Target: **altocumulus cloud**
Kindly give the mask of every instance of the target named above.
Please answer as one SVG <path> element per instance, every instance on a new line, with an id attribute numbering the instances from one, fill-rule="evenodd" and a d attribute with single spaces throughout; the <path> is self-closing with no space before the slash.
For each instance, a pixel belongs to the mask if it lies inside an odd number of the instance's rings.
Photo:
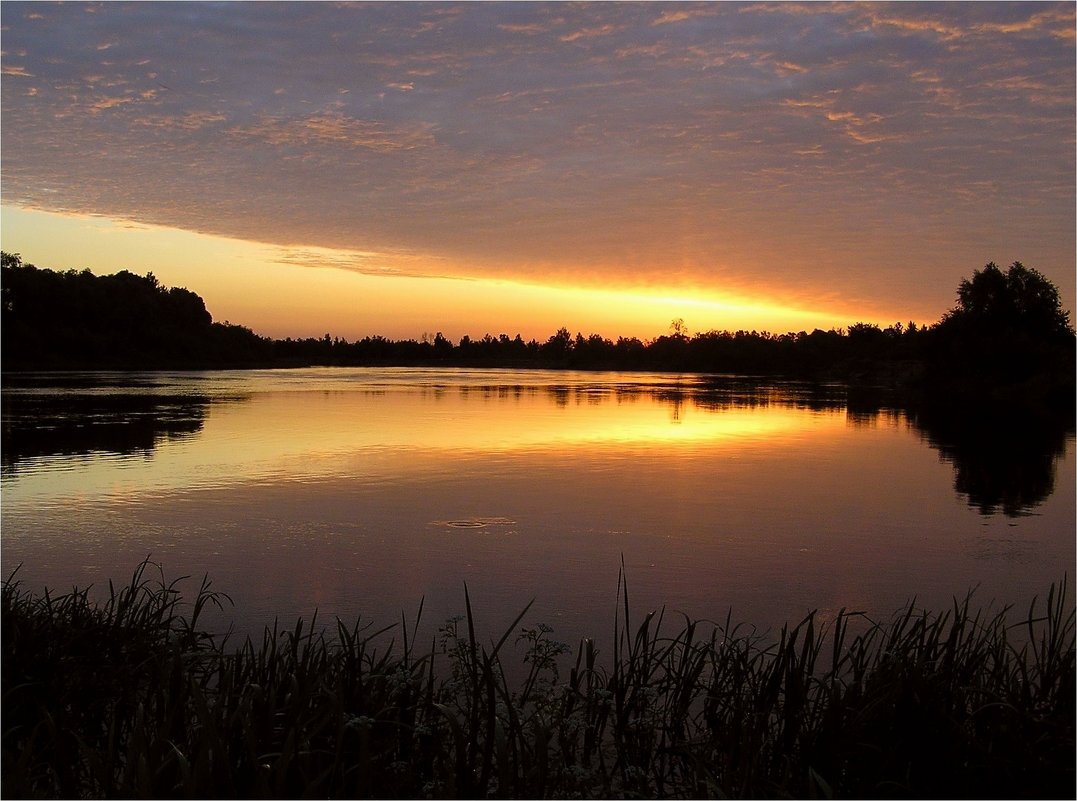
<path id="1" fill-rule="evenodd" d="M 670 282 L 804 298 L 841 296 L 870 302 L 893 296 L 914 304 L 949 299 L 955 278 L 991 259 L 1021 258 L 1057 279 L 1072 306 L 1074 247 L 1074 8 L 1072 4 L 525 4 L 25 4 L 5 6 L 2 98 L 4 202 L 34 208 L 99 214 L 293 247 L 295 259 L 379 273 L 379 253 L 400 272 L 624 283 Z M 363 257 L 309 257 L 334 247 Z"/>

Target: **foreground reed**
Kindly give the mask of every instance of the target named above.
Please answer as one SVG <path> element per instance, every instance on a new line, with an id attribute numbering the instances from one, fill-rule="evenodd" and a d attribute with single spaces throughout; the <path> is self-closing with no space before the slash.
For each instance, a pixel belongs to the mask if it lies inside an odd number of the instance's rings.
<path id="1" fill-rule="evenodd" d="M 734 626 L 680 619 L 671 635 L 660 611 L 633 621 L 626 584 L 620 582 L 614 648 L 605 657 L 586 639 L 572 659 L 544 626 L 518 629 L 524 612 L 497 642 L 481 643 L 465 586 L 465 616 L 448 622 L 431 648 L 416 645 L 417 620 L 383 630 L 337 621 L 335 632 L 299 621 L 292 628 L 266 630 L 261 640 L 233 649 L 198 628 L 200 614 L 227 599 L 204 580 L 192 604 L 182 604 L 177 583 L 153 577 L 155 565 L 142 563 L 129 583 L 94 605 L 85 593 L 30 595 L 12 577 L 2 585 L 3 797 L 374 797 L 1074 797 L 1074 616 L 1064 579 L 1014 625 L 1006 608 L 993 614 L 973 610 L 969 597 L 936 614 L 908 607 L 883 624 L 843 612 L 823 626 L 812 616 L 765 639 Z M 519 682 L 508 682 L 504 666 L 510 641 L 527 646 Z"/>

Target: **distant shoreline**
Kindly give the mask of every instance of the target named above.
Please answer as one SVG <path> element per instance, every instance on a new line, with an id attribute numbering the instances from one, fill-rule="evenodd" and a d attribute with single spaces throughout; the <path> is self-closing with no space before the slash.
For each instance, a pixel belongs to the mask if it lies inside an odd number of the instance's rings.
<path id="1" fill-rule="evenodd" d="M 861 322 L 847 328 L 784 333 L 714 330 L 688 335 L 681 320 L 671 322 L 670 333 L 645 341 L 632 337 L 607 338 L 561 328 L 543 342 L 502 334 L 450 341 L 439 332 L 416 341 L 370 336 L 351 342 L 338 337 L 269 339 L 237 324 L 214 322 L 201 297 L 185 288 L 164 288 L 151 273 L 141 277 L 127 271 L 99 277 L 87 270 L 60 272 L 38 268 L 4 252 L 2 270 L 3 299 L 0 368 L 4 374 L 75 370 L 234 370 L 321 367 L 380 367 L 528 369 L 726 374 L 774 379 L 844 382 L 857 389 L 893 392 L 921 398 L 957 396 L 1054 402 L 1074 392 L 1077 339 L 1054 286 L 1043 275 L 1016 262 L 1005 273 L 992 263 L 960 284 L 958 305 L 934 325 L 896 323 L 885 328 Z"/>

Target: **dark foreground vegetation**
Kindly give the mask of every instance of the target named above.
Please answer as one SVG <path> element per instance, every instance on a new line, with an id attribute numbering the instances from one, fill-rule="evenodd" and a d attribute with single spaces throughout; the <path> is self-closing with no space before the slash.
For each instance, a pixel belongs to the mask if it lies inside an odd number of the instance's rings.
<path id="1" fill-rule="evenodd" d="M 25 263 L 17 253 L 0 253 L 0 292 L 2 296 L 2 359 L 5 370 L 100 369 L 163 369 L 228 367 L 253 364 L 267 358 L 267 341 L 242 326 L 214 322 L 201 296 L 184 288 L 166 288 L 150 273 L 142 277 L 125 270 L 112 275 L 95 276 L 90 270 L 57 272 Z"/>
<path id="2" fill-rule="evenodd" d="M 682 321 L 674 321 L 670 333 L 645 342 L 637 338 L 588 336 L 562 328 L 543 342 L 502 333 L 452 342 L 439 333 L 401 342 L 374 335 L 352 342 L 336 337 L 270 340 L 240 325 L 213 322 L 202 298 L 187 289 L 162 287 L 152 274 L 142 277 L 127 271 L 98 277 L 87 270 L 56 272 L 25 263 L 17 253 L 2 255 L 2 360 L 5 370 L 102 369 L 165 369 L 288 366 L 460 366 L 682 371 L 848 380 L 856 383 L 918 391 L 928 388 L 936 396 L 956 391 L 982 396 L 1062 398 L 1070 406 L 1074 389 L 1075 337 L 1056 287 L 1039 272 L 1016 262 L 1004 272 L 992 263 L 959 284 L 957 305 L 934 325 L 895 324 L 886 328 L 860 322 L 847 329 L 776 334 L 753 331 L 707 331 L 688 336 Z"/>
<path id="3" fill-rule="evenodd" d="M 2 590 L 3 797 L 292 797 L 899 797 L 1034 798 L 1074 796 L 1075 710 L 1074 614 L 1064 581 L 1015 620 L 1010 610 L 977 611 L 967 598 L 936 614 L 910 607 L 877 624 L 852 611 L 825 622 L 812 616 L 769 637 L 758 637 L 742 627 L 634 614 L 622 583 L 612 654 L 598 653 L 586 639 L 573 657 L 543 627 L 518 629 L 522 614 L 497 642 L 480 642 L 465 587 L 466 616 L 446 623 L 433 647 L 419 645 L 406 621 L 390 632 L 339 622 L 330 634 L 302 621 L 235 648 L 199 629 L 199 614 L 223 600 L 205 580 L 192 603 L 181 603 L 176 582 L 166 583 L 145 563 L 101 604 L 91 603 L 86 592 L 31 595 L 10 578 Z"/>

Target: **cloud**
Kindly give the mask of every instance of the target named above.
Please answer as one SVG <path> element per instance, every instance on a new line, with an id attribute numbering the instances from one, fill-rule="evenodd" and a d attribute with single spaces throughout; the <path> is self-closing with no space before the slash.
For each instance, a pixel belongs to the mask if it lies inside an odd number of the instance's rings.
<path id="1" fill-rule="evenodd" d="M 159 116 L 146 116 L 133 119 L 132 124 L 149 128 L 170 129 L 180 129 L 188 131 L 196 131 L 225 121 L 229 118 L 225 114 L 218 112 L 190 112 L 177 117 Z"/>
<path id="2" fill-rule="evenodd" d="M 258 139 L 275 146 L 301 147 L 310 146 L 342 146 L 382 152 L 409 150 L 433 143 L 433 137 L 429 126 L 396 126 L 377 120 L 354 119 L 339 113 L 318 113 L 307 117 L 290 119 L 264 116 L 255 124 L 230 128 L 225 132 L 230 136 Z"/>
<path id="3" fill-rule="evenodd" d="M 591 39 L 608 36 L 618 29 L 610 23 L 598 26 L 582 28 L 560 36 L 560 41 L 568 43 L 583 39 Z"/>
<path id="4" fill-rule="evenodd" d="M 528 23 L 500 23 L 497 25 L 498 29 L 511 33 L 519 34 L 534 35 L 545 33 L 548 31 L 548 26 L 542 23 L 536 22 Z"/>
<path id="5" fill-rule="evenodd" d="M 108 97 L 92 102 L 89 106 L 90 114 L 96 114 L 109 109 L 129 103 L 134 102 L 135 98 L 131 97 Z"/>
<path id="6" fill-rule="evenodd" d="M 671 11 L 664 11 L 650 23 L 655 26 L 666 25 L 702 18 L 714 16 L 715 12 L 713 8 L 705 4 L 701 4 L 690 7 L 681 7 Z"/>
<path id="7" fill-rule="evenodd" d="M 1072 294 L 1075 60 L 1072 4 L 480 4 L 279 4 L 103 4 L 91 16 L 69 5 L 6 6 L 2 95 L 5 199 L 298 247 L 341 269 L 504 277 L 747 288 L 766 285 L 777 293 L 831 292 L 835 285 L 858 297 L 899 290 L 914 298 L 950 297 L 956 277 L 991 259 L 1018 258 L 1057 275 Z M 333 260 L 316 248 L 380 256 Z"/>
<path id="8" fill-rule="evenodd" d="M 462 275 L 442 272 L 437 269 L 440 260 L 435 257 L 408 252 L 364 252 L 333 250 L 314 248 L 280 248 L 270 257 L 275 263 L 299 267 L 319 269 L 335 269 L 375 277 L 398 277 L 470 280 Z"/>
<path id="9" fill-rule="evenodd" d="M 1057 4 L 1031 14 L 1027 17 L 1003 22 L 985 22 L 974 25 L 972 29 L 979 33 L 1004 33 L 1043 32 L 1063 40 L 1072 40 L 1075 36 L 1075 14 L 1072 4 Z"/>

